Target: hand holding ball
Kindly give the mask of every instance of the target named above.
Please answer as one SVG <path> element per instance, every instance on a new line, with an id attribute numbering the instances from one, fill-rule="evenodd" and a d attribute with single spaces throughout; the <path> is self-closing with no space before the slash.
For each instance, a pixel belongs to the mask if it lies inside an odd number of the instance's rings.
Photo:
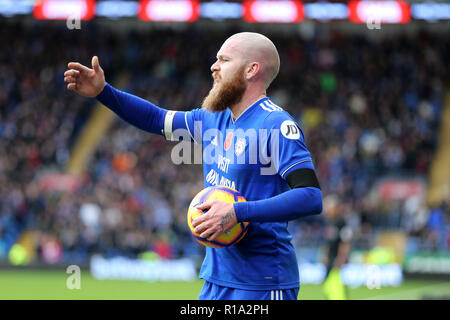
<path id="1" fill-rule="evenodd" d="M 195 240 L 206 246 L 216 248 L 225 248 L 236 244 L 244 237 L 247 232 L 249 223 L 247 222 L 241 222 L 234 225 L 231 229 L 217 237 L 215 240 L 211 241 L 201 237 L 200 234 L 196 233 L 192 224 L 193 220 L 205 213 L 205 212 L 195 207 L 209 201 L 216 200 L 228 203 L 243 202 L 247 200 L 238 191 L 224 186 L 211 186 L 200 191 L 191 202 L 188 210 L 187 221 L 191 232 Z"/>

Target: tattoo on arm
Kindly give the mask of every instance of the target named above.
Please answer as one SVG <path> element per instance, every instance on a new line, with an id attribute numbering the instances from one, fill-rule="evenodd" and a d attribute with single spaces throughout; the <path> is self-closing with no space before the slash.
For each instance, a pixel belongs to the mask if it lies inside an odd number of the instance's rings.
<path id="1" fill-rule="evenodd" d="M 232 218 L 232 210 L 230 210 L 226 215 L 222 217 L 220 224 L 221 231 L 223 232 L 227 231 L 224 228 L 225 225 L 229 223 L 229 222 Z"/>

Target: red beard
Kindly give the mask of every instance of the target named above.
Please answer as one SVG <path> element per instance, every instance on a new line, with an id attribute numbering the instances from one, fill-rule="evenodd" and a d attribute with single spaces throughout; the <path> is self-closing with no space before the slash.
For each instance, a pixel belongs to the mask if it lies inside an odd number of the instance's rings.
<path id="1" fill-rule="evenodd" d="M 202 103 L 202 108 L 214 112 L 218 112 L 226 110 L 227 108 L 236 104 L 241 101 L 247 86 L 246 82 L 244 81 L 243 72 L 245 67 L 243 67 L 237 71 L 233 77 L 228 82 L 219 83 L 211 89 L 207 96 L 204 99 Z M 213 76 L 216 80 L 217 75 L 213 74 Z"/>

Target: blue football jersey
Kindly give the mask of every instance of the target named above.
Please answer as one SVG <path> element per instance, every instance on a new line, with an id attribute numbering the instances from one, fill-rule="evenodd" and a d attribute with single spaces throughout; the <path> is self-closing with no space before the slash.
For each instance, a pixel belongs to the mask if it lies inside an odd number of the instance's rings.
<path id="1" fill-rule="evenodd" d="M 286 181 L 287 175 L 294 170 L 302 168 L 314 169 L 310 153 L 305 145 L 303 133 L 296 121 L 284 110 L 266 97 L 257 101 L 244 111 L 237 119 L 233 121 L 232 112 L 228 109 L 222 112 L 212 112 L 202 109 L 196 109 L 186 112 L 169 111 L 165 117 L 164 132 L 167 139 L 172 140 L 188 139 L 202 145 L 203 157 L 204 187 L 215 185 L 223 185 L 238 190 L 249 201 L 265 199 L 275 196 L 290 189 Z M 287 226 L 287 222 L 265 223 L 250 222 L 247 234 L 240 242 L 228 248 L 218 249 L 207 247 L 199 277 L 216 284 L 227 287 L 256 290 L 269 290 L 295 288 L 299 286 L 299 271 L 295 252 Z"/>

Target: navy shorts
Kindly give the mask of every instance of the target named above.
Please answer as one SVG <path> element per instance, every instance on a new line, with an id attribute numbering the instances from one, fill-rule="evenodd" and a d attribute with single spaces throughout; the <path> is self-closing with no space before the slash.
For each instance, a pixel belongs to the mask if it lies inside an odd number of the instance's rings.
<path id="1" fill-rule="evenodd" d="M 205 282 L 198 298 L 200 300 L 297 300 L 299 288 L 284 289 L 276 290 L 246 290 L 234 288 L 225 287 L 206 281 Z"/>

